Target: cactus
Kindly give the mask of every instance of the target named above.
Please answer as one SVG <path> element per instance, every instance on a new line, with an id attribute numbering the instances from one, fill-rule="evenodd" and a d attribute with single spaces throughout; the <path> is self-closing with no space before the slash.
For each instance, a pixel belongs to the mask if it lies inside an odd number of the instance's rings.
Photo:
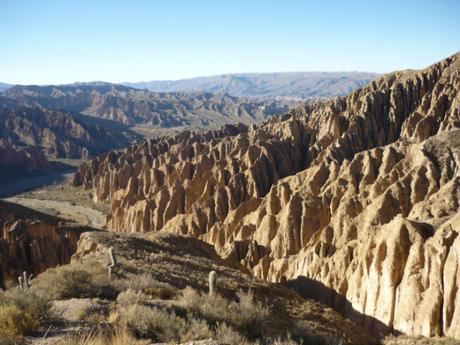
<path id="1" fill-rule="evenodd" d="M 217 275 L 215 271 L 211 271 L 209 274 L 209 294 L 210 296 L 214 296 L 216 292 L 216 277 L 217 279 L 216 275 Z"/>
<path id="2" fill-rule="evenodd" d="M 23 289 L 25 290 L 29 288 L 30 287 L 29 278 L 26 271 L 24 271 L 23 274 L 23 281 L 24 285 Z"/>
<path id="3" fill-rule="evenodd" d="M 109 250 L 110 264 L 108 264 L 108 278 L 110 281 L 112 274 L 113 270 L 117 264 L 113 247 L 110 247 Z"/>

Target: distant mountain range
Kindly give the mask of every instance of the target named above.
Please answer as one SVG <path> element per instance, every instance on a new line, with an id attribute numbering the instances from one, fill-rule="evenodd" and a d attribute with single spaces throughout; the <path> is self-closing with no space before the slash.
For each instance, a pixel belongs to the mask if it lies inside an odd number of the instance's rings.
<path id="1" fill-rule="evenodd" d="M 282 73 L 251 73 L 231 74 L 176 80 L 154 81 L 131 83 L 123 83 L 124 85 L 156 92 L 200 92 L 223 93 L 238 97 L 250 97 L 255 96 L 264 97 L 268 96 L 277 97 L 291 97 L 304 99 L 311 98 L 325 98 L 345 95 L 354 90 L 363 87 L 379 75 L 375 73 L 361 72 L 284 72 Z"/>

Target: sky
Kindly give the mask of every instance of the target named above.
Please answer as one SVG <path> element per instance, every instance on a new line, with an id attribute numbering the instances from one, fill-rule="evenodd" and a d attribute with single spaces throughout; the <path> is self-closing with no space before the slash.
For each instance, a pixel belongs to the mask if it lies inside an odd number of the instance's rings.
<path id="1" fill-rule="evenodd" d="M 129 82 L 186 78 L 240 72 L 325 71 L 367 71 L 383 73 L 403 69 L 419 69 L 460 51 L 460 1 L 454 0 L 317 1 L 271 0 L 127 0 L 123 1 L 93 0 L 0 0 L 0 82 L 15 84 L 56 84 L 86 81 Z"/>

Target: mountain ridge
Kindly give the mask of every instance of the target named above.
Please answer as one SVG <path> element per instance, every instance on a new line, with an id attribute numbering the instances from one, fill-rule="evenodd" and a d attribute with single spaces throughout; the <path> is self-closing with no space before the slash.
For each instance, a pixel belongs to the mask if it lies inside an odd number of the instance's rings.
<path id="1" fill-rule="evenodd" d="M 124 85 L 147 89 L 158 92 L 172 92 L 176 91 L 193 92 L 216 92 L 227 93 L 233 96 L 242 97 L 263 97 L 270 96 L 274 97 L 313 98 L 323 98 L 343 95 L 366 84 L 379 75 L 377 73 L 353 71 L 354 72 L 292 72 L 258 73 L 237 73 L 172 80 L 155 80 L 135 83 L 123 82 Z"/>
<path id="2" fill-rule="evenodd" d="M 53 85 L 47 86 L 15 86 L 3 92 L 3 96 L 25 105 L 60 109 L 68 111 L 72 111 L 99 118 L 116 121 L 129 126 L 142 125 L 149 125 L 153 128 L 173 128 L 177 127 L 200 128 L 215 128 L 227 123 L 236 123 L 241 122 L 249 124 L 256 122 L 278 113 L 287 111 L 293 102 L 278 100 L 271 98 L 260 100 L 234 97 L 229 95 L 205 92 L 194 93 L 174 92 L 166 92 L 156 93 L 137 89 L 122 85 L 99 82 L 95 85 L 91 83 L 57 86 Z"/>

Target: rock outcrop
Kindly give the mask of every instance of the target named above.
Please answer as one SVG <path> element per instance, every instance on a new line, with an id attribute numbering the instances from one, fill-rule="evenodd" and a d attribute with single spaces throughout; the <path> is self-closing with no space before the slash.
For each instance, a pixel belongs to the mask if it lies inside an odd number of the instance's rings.
<path id="1" fill-rule="evenodd" d="M 146 142 L 119 153 L 112 152 L 83 165 L 76 174 L 74 183 L 93 189 L 94 201 L 110 199 L 113 211 L 106 225 L 110 230 L 127 232 L 166 231 L 191 234 L 213 244 L 221 256 L 237 259 L 255 276 L 276 282 L 284 282 L 308 297 L 315 298 L 334 307 L 375 333 L 399 332 L 414 335 L 460 337 L 460 220 L 459 216 L 460 154 L 460 53 L 420 71 L 403 71 L 386 75 L 345 97 L 313 102 L 259 125 L 231 127 L 204 133 L 184 132 L 172 138 Z"/>
<path id="2" fill-rule="evenodd" d="M 47 171 L 51 169 L 51 165 L 47 158 L 40 148 L 36 147 L 26 147 L 24 148 L 16 147 L 6 140 L 2 138 L 0 141 L 0 166 L 20 167 L 25 169 L 30 172 L 41 171 Z"/>
<path id="3" fill-rule="evenodd" d="M 77 243 L 81 233 L 91 229 L 83 227 L 77 227 L 67 224 L 58 218 L 39 213 L 23 207 L 0 200 L 0 287 L 4 287 L 6 282 L 10 281 L 15 284 L 19 275 L 25 271 L 29 274 L 33 273 L 35 276 L 48 268 L 68 263 L 77 249 Z"/>
<path id="4" fill-rule="evenodd" d="M 86 120 L 80 115 L 58 110 L 35 107 L 26 107 L 14 105 L 11 101 L 6 103 L 0 98 L 0 137 L 17 146 L 22 147 L 30 153 L 42 150 L 45 155 L 54 158 L 70 158 L 75 159 L 88 158 L 110 150 L 125 147 L 130 144 L 136 135 L 112 128 L 110 130 L 99 124 L 93 124 Z M 36 160 L 41 159 L 37 152 Z"/>

